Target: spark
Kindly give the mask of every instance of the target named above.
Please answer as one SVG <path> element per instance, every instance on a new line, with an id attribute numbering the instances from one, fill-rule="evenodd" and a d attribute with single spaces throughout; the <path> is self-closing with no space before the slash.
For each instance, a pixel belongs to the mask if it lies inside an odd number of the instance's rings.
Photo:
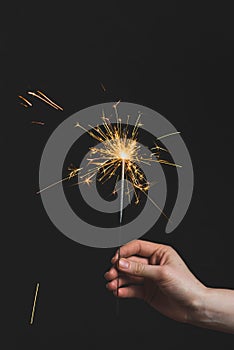
<path id="1" fill-rule="evenodd" d="M 31 316 L 30 321 L 30 323 L 32 326 L 34 319 L 35 310 L 37 298 L 39 287 L 39 283 L 37 283 L 35 293 L 33 305 Z"/>
<path id="2" fill-rule="evenodd" d="M 28 91 L 28 94 L 33 96 L 41 100 L 57 110 L 61 110 L 62 112 L 63 108 L 58 105 L 50 99 L 43 93 L 41 91 L 37 90 L 37 93 L 30 91 Z"/>
<path id="3" fill-rule="evenodd" d="M 47 97 L 49 96 L 47 96 L 39 90 L 37 90 L 37 93 L 41 95 L 42 96 L 56 107 L 60 110 L 63 111 L 63 108 L 54 102 L 50 99 Z"/>
<path id="4" fill-rule="evenodd" d="M 103 84 L 102 82 L 101 84 L 100 84 L 103 91 L 106 92 L 106 89 L 104 85 Z"/>
<path id="5" fill-rule="evenodd" d="M 33 121 L 30 123 L 40 125 L 45 125 L 45 123 L 41 121 Z"/>
<path id="6" fill-rule="evenodd" d="M 160 140 L 169 136 L 176 135 L 176 134 L 180 134 L 180 132 L 175 132 L 167 134 L 160 136 L 162 137 L 158 137 L 157 140 Z"/>
<path id="7" fill-rule="evenodd" d="M 20 95 L 18 95 L 19 98 L 25 102 L 27 103 L 25 104 L 26 103 L 21 103 L 22 105 L 26 107 L 30 106 L 31 108 L 32 105 L 33 104 L 24 97 Z"/>
<path id="8" fill-rule="evenodd" d="M 26 104 L 21 102 L 20 105 L 24 106 L 26 108 L 30 107 Z"/>
<path id="9" fill-rule="evenodd" d="M 64 178 L 47 186 L 44 188 L 36 192 L 36 194 L 39 194 L 44 191 L 51 188 L 52 187 L 62 182 L 69 180 L 74 177 L 77 176 L 78 172 L 83 168 L 76 168 L 71 165 L 68 169 L 70 171 L 67 177 Z M 85 182 L 88 184 L 89 180 L 87 179 Z"/>

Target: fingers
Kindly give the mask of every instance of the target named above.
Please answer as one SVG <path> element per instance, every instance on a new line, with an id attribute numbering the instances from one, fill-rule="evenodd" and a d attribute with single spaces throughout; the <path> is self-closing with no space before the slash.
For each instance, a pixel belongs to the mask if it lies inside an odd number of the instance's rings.
<path id="1" fill-rule="evenodd" d="M 115 279 L 108 282 L 106 286 L 108 290 L 113 291 L 124 286 L 132 284 L 138 285 L 143 284 L 143 279 L 139 277 L 131 276 L 127 276 L 123 275 Z"/>
<path id="2" fill-rule="evenodd" d="M 108 280 L 109 280 L 109 281 L 114 279 L 118 277 L 119 273 L 117 266 L 114 266 L 113 266 L 110 270 L 105 273 L 104 277 Z M 148 264 L 148 259 L 139 257 L 131 256 L 129 259 L 129 260 L 142 263 L 143 264 Z M 116 264 L 117 265 L 117 261 Z"/>
<path id="3" fill-rule="evenodd" d="M 117 296 L 117 291 L 116 288 L 113 292 L 114 295 L 119 297 L 120 298 L 135 298 L 144 299 L 144 290 L 142 286 L 130 285 L 132 286 L 129 286 L 121 288 L 118 289 L 118 294 Z"/>
<path id="4" fill-rule="evenodd" d="M 148 258 L 158 250 L 161 249 L 166 246 L 159 244 L 151 242 L 149 242 L 141 240 L 134 240 L 124 245 L 120 248 L 120 253 L 121 257 L 129 257 L 133 255 L 139 255 L 143 257 Z M 112 260 L 112 263 L 115 263 L 118 259 L 118 253 L 116 253 Z"/>
<path id="5" fill-rule="evenodd" d="M 129 259 L 125 259 L 121 258 L 118 263 L 118 269 L 126 274 L 129 274 L 135 276 L 153 279 L 156 280 L 160 280 L 160 279 L 162 275 L 162 271 L 163 267 L 159 265 L 149 265 L 143 264 L 140 262 L 132 261 Z"/>

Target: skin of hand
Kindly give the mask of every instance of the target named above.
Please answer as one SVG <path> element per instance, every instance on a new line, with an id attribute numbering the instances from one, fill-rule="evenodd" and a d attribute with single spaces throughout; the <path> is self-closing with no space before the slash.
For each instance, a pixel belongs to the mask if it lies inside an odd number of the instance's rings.
<path id="1" fill-rule="evenodd" d="M 108 281 L 107 288 L 120 298 L 139 298 L 144 300 L 155 309 L 164 315 L 177 321 L 191 324 L 196 326 L 234 334 L 234 290 L 229 289 L 209 288 L 205 286 L 193 275 L 184 262 L 174 249 L 170 246 L 139 240 L 134 240 L 121 247 L 120 252 L 121 260 L 117 252 L 111 261 L 113 265 L 110 270 L 105 273 L 105 277 Z"/>
<path id="2" fill-rule="evenodd" d="M 177 321 L 188 323 L 191 316 L 191 313 L 201 301 L 207 289 L 190 271 L 182 259 L 172 247 L 161 244 L 139 240 L 134 240 L 121 247 L 120 252 L 121 258 L 119 261 L 117 252 L 111 261 L 113 265 L 110 270 L 105 273 L 105 277 L 108 281 L 107 286 L 108 290 L 112 291 L 116 297 L 117 293 L 117 279 L 119 278 L 118 298 L 139 298 L 144 300 L 155 309 L 164 315 Z"/>

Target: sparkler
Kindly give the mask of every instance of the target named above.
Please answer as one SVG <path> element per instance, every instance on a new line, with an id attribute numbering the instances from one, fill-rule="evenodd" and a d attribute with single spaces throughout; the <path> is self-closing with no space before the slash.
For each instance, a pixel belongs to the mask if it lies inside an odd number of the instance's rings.
<path id="1" fill-rule="evenodd" d="M 123 124 L 121 119 L 118 114 L 117 108 L 119 101 L 113 106 L 116 119 L 113 124 L 105 115 L 103 110 L 101 118 L 102 122 L 95 126 L 90 125 L 86 128 L 78 122 L 75 125 L 83 130 L 95 140 L 97 141 L 98 145 L 91 147 L 87 158 L 87 167 L 81 169 L 73 168 L 68 176 L 52 184 L 37 192 L 37 194 L 63 181 L 68 180 L 79 174 L 77 185 L 84 183 L 90 185 L 96 178 L 103 183 L 114 177 L 116 179 L 114 192 L 117 192 L 116 185 L 120 178 L 120 214 L 119 218 L 120 230 L 120 234 L 123 220 L 124 199 L 125 189 L 125 178 L 126 180 L 127 189 L 130 183 L 134 192 L 135 204 L 138 204 L 140 200 L 139 193 L 142 192 L 160 211 L 167 218 L 160 207 L 148 196 L 148 191 L 151 186 L 144 173 L 141 169 L 141 164 L 151 165 L 153 162 L 176 167 L 181 167 L 180 165 L 170 162 L 165 159 L 161 158 L 161 153 L 169 151 L 159 146 L 156 141 L 174 135 L 179 134 L 179 132 L 163 135 L 157 138 L 155 142 L 155 147 L 151 148 L 151 154 L 143 155 L 140 143 L 138 142 L 139 130 L 143 125 L 140 120 L 142 114 L 139 114 L 134 125 L 128 123 L 131 116 L 127 116 L 127 121 Z M 117 279 L 117 296 L 119 288 L 119 278 Z M 120 258 L 120 245 L 119 247 L 117 264 Z"/>
<path id="2" fill-rule="evenodd" d="M 83 127 L 78 121 L 74 126 L 80 128 L 89 134 L 92 138 L 98 142 L 99 146 L 91 147 L 87 159 L 88 170 L 78 168 L 70 167 L 68 176 L 38 191 L 37 194 L 54 186 L 64 181 L 69 180 L 79 174 L 79 180 L 76 184 L 78 185 L 83 183 L 89 185 L 92 183 L 94 178 L 99 174 L 98 181 L 104 183 L 115 176 L 116 184 L 120 177 L 120 211 L 119 222 L 121 227 L 123 219 L 124 196 L 125 192 L 124 183 L 125 185 L 125 178 L 131 183 L 134 194 L 135 204 L 140 202 L 139 193 L 143 193 L 162 214 L 169 220 L 160 207 L 149 197 L 148 192 L 151 185 L 145 176 L 139 165 L 142 164 L 150 165 L 155 162 L 171 166 L 180 167 L 180 165 L 170 162 L 165 159 L 161 158 L 161 152 L 169 152 L 157 144 L 157 140 L 180 133 L 176 132 L 160 136 L 156 139 L 155 146 L 151 150 L 151 155 L 145 156 L 141 151 L 141 146 L 138 142 L 139 127 L 143 126 L 140 119 L 142 114 L 139 114 L 134 125 L 130 127 L 129 122 L 130 116 L 127 116 L 126 124 L 123 124 L 121 118 L 119 117 L 117 107 L 120 101 L 113 105 L 115 113 L 115 123 L 111 123 L 110 118 L 106 117 L 103 110 L 101 118 L 102 123 L 96 126 L 88 125 L 90 129 Z M 128 189 L 127 194 L 130 198 Z M 115 184 L 115 192 L 117 192 Z"/>
<path id="3" fill-rule="evenodd" d="M 119 216 L 120 230 L 122 224 L 123 214 L 124 192 L 124 183 L 125 177 L 132 185 L 135 196 L 135 203 L 139 204 L 139 197 L 136 190 L 139 190 L 145 194 L 158 209 L 166 216 L 158 206 L 147 194 L 150 185 L 145 177 L 143 172 L 136 164 L 143 163 L 149 165 L 153 162 L 165 164 L 177 167 L 181 167 L 181 166 L 160 158 L 161 151 L 168 151 L 156 144 L 150 157 L 145 157 L 141 153 L 141 148 L 137 141 L 138 137 L 138 130 L 142 125 L 140 121 L 140 113 L 131 132 L 129 129 L 129 115 L 126 124 L 123 128 L 122 121 L 119 117 L 117 109 L 118 101 L 114 106 L 116 122 L 113 126 L 108 118 L 106 118 L 103 111 L 102 118 L 103 122 L 101 126 L 97 125 L 96 128 L 89 124 L 90 130 L 86 129 L 78 123 L 74 126 L 84 130 L 93 138 L 97 140 L 101 144 L 101 148 L 93 147 L 90 148 L 90 158 L 88 158 L 89 164 L 95 166 L 79 177 L 84 180 L 80 182 L 91 182 L 94 176 L 96 176 L 99 172 L 101 175 L 99 180 L 104 182 L 114 176 L 115 176 L 118 181 L 117 171 L 121 166 L 120 193 L 120 218 Z M 178 131 L 176 133 L 164 135 L 158 138 L 157 140 L 179 133 Z M 119 276 L 117 279 L 117 288 L 116 292 L 118 297 L 119 283 Z M 120 258 L 120 245 L 118 251 L 118 262 Z M 118 309 L 118 300 L 117 302 L 117 311 Z"/>
<path id="4" fill-rule="evenodd" d="M 103 110 L 101 118 L 103 123 L 94 126 L 88 125 L 90 129 L 83 127 L 78 121 L 74 126 L 80 128 L 89 134 L 92 138 L 98 142 L 99 146 L 91 147 L 87 159 L 88 170 L 82 172 L 82 168 L 69 168 L 70 172 L 68 176 L 38 191 L 37 194 L 54 186 L 64 181 L 69 180 L 80 173 L 77 185 L 84 183 L 90 185 L 99 173 L 98 181 L 105 182 L 114 177 L 116 178 L 115 190 L 112 193 L 117 193 L 116 186 L 120 176 L 120 213 L 119 220 L 120 226 L 122 225 L 124 204 L 124 198 L 125 190 L 124 186 L 126 177 L 128 187 L 128 182 L 131 183 L 135 199 L 135 204 L 138 204 L 140 200 L 139 193 L 143 193 L 162 214 L 169 220 L 160 207 L 149 197 L 148 192 L 151 185 L 147 180 L 140 166 L 142 164 L 150 165 L 154 162 L 181 168 L 181 165 L 170 162 L 160 157 L 162 152 L 168 152 L 168 150 L 159 146 L 156 141 L 174 135 L 181 133 L 176 132 L 160 136 L 156 139 L 155 146 L 151 150 L 151 154 L 147 156 L 141 153 L 141 146 L 138 142 L 138 138 L 139 128 L 144 125 L 140 122 L 141 114 L 139 114 L 134 125 L 129 126 L 129 122 L 130 116 L 127 116 L 127 120 L 124 125 L 119 117 L 117 107 L 120 101 L 112 106 L 114 107 L 116 121 L 112 124 L 109 118 L 106 117 Z M 130 201 L 129 188 L 127 194 Z M 121 169 L 120 175 L 118 174 Z"/>
<path id="5" fill-rule="evenodd" d="M 101 147 L 90 147 L 89 157 L 87 158 L 88 166 L 93 166 L 80 176 L 81 181 L 76 184 L 87 183 L 91 183 L 98 173 L 100 174 L 99 180 L 103 183 L 113 177 L 116 177 L 116 183 L 119 178 L 118 172 L 121 167 L 120 192 L 120 223 L 122 223 L 123 215 L 124 185 L 124 179 L 126 178 L 132 185 L 135 198 L 135 203 L 139 204 L 139 196 L 136 190 L 139 190 L 146 195 L 150 187 L 150 184 L 145 177 L 144 173 L 137 164 L 144 164 L 151 165 L 151 163 L 155 162 L 177 167 L 182 167 L 179 165 L 160 158 L 161 151 L 167 152 L 167 150 L 157 145 L 157 143 L 153 149 L 156 151 L 151 152 L 151 156 L 144 156 L 141 152 L 141 147 L 138 141 L 138 134 L 139 128 L 144 124 L 141 124 L 140 119 L 141 115 L 139 115 L 131 132 L 129 128 L 129 116 L 128 116 L 126 125 L 124 127 L 117 113 L 116 104 L 114 107 L 116 111 L 116 124 L 111 124 L 110 119 L 103 114 L 101 118 L 103 122 L 95 127 L 89 125 L 90 129 L 89 130 L 81 125 L 78 121 L 75 126 L 80 128 L 87 132 L 90 136 L 101 144 Z M 158 140 L 161 138 L 180 133 L 176 131 L 176 133 L 165 135 L 158 138 Z"/>

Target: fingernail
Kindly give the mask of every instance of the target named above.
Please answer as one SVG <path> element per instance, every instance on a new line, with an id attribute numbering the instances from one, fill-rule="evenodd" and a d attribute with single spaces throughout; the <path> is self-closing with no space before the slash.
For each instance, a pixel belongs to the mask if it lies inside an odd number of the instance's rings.
<path id="1" fill-rule="evenodd" d="M 128 269 L 129 267 L 129 262 L 128 261 L 124 259 L 120 259 L 119 262 L 119 266 L 125 269 Z"/>

